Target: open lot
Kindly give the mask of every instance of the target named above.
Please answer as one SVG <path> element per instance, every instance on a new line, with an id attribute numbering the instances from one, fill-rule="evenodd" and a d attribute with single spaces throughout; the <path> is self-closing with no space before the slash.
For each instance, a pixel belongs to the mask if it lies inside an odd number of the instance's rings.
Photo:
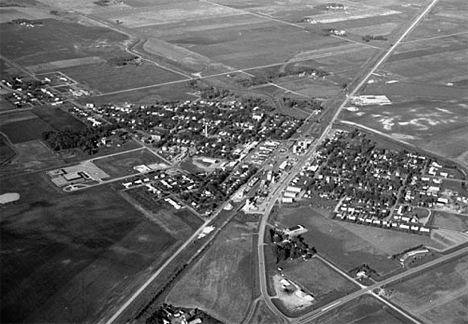
<path id="1" fill-rule="evenodd" d="M 187 43 L 187 38 L 183 36 L 183 38 L 171 39 L 170 42 L 189 48 L 192 51 L 234 68 L 248 68 L 294 60 L 304 60 L 313 58 L 317 51 L 321 51 L 326 48 L 342 45 L 348 42 L 339 39 L 310 34 L 296 27 L 282 24 L 275 22 L 267 21 L 256 24 L 246 25 L 243 30 L 236 30 L 235 38 L 227 42 L 225 41 L 218 43 L 207 45 L 202 41 L 198 41 L 208 31 L 193 32 L 195 43 Z M 229 28 L 212 30 L 212 32 L 222 38 L 227 37 L 226 34 L 232 35 L 233 31 Z"/>
<path id="2" fill-rule="evenodd" d="M 465 256 L 444 264 L 439 267 L 405 281 L 391 285 L 385 288 L 393 290 L 390 300 L 409 312 L 420 318 L 426 323 L 465 323 L 467 318 L 468 284 L 468 257 Z"/>
<path id="3" fill-rule="evenodd" d="M 285 266 L 283 272 L 287 278 L 291 279 L 296 283 L 303 287 L 314 296 L 317 302 L 330 302 L 347 294 L 357 288 L 354 284 L 331 269 L 328 266 L 318 259 L 313 258 L 308 261 L 289 267 Z"/>
<path id="4" fill-rule="evenodd" d="M 1 240 L 2 257 L 1 261 L 2 301 L 2 322 L 14 322 L 30 323 L 45 322 L 52 323 L 75 322 L 96 322 L 103 314 L 107 307 L 111 306 L 134 288 L 133 284 L 152 267 L 157 266 L 172 250 L 175 240 L 159 227 L 145 218 L 114 191 L 97 188 L 74 194 L 49 197 L 32 204 L 20 200 L 20 204 L 4 209 L 2 213 Z"/>
<path id="5" fill-rule="evenodd" d="M 140 173 L 133 168 L 143 164 L 147 165 L 150 164 L 164 162 L 152 153 L 145 149 L 140 150 L 114 155 L 110 157 L 106 157 L 93 160 L 93 163 L 112 177 L 120 177 L 132 174 Z"/>
<path id="6" fill-rule="evenodd" d="M 373 227 L 353 224 L 346 222 L 335 221 L 308 207 L 303 207 L 296 209 L 281 209 L 274 219 L 284 226 L 289 227 L 300 224 L 307 228 L 308 232 L 302 235 L 308 244 L 315 247 L 319 253 L 346 272 L 365 263 L 378 272 L 380 276 L 388 275 L 401 269 L 401 265 L 395 260 L 388 257 L 394 254 L 398 253 L 421 244 L 443 247 L 441 245 L 424 236 L 386 230 Z"/>
<path id="7" fill-rule="evenodd" d="M 59 197 L 63 195 L 63 191 L 62 191 L 52 184 L 49 177 L 43 172 L 38 172 L 34 173 L 30 173 L 26 175 L 5 177 L 1 178 L 0 195 L 9 192 L 15 192 L 20 194 L 20 199 L 16 204 L 30 204 L 34 205 L 36 202 L 39 206 L 42 201 Z M 3 210 L 0 216 L 3 217 Z"/>
<path id="8" fill-rule="evenodd" d="M 38 64 L 80 58 L 85 58 L 91 56 L 109 56 L 118 48 L 120 43 L 127 39 L 127 36 L 116 32 L 106 28 L 85 26 L 72 22 L 66 22 L 53 19 L 43 19 L 43 26 L 36 26 L 32 28 L 28 28 L 15 24 L 2 24 L 0 31 L 0 36 L 5 45 L 1 47 L 0 53 L 6 57 L 24 66 L 36 65 Z"/>
<path id="9" fill-rule="evenodd" d="M 16 154 L 14 149 L 10 146 L 7 140 L 4 136 L 0 134 L 0 165 L 2 165 L 7 162 L 11 160 Z"/>
<path id="10" fill-rule="evenodd" d="M 203 222 L 199 217 L 187 210 L 182 210 L 174 213 L 174 209 L 170 209 L 155 201 L 152 199 L 145 187 L 140 187 L 126 191 L 121 195 L 129 201 L 148 218 L 158 225 L 174 237 L 181 240 L 185 240 L 193 234 Z"/>
<path id="11" fill-rule="evenodd" d="M 267 324 L 278 323 L 281 321 L 270 309 L 266 304 L 264 301 L 260 300 L 257 304 L 255 310 L 255 311 L 249 323 L 250 324 Z"/>
<path id="12" fill-rule="evenodd" d="M 15 158 L 9 163 L 0 169 L 0 175 L 14 174 L 18 172 L 31 171 L 54 167 L 64 162 L 49 148 L 40 140 L 33 140 L 30 141 L 19 143 L 14 146 L 16 153 Z"/>
<path id="13" fill-rule="evenodd" d="M 368 295 L 364 295 L 345 304 L 337 308 L 336 310 L 328 312 L 315 320 L 307 322 L 307 324 L 372 324 L 376 323 L 385 324 L 409 324 L 413 322 L 404 317 L 395 311 L 387 307 L 381 302 L 373 297 Z"/>
<path id="14" fill-rule="evenodd" d="M 243 225 L 232 223 L 217 238 L 210 249 L 181 279 L 172 289 L 166 300 L 167 303 L 188 307 L 196 307 L 204 310 L 226 323 L 240 323 L 249 309 L 253 293 L 253 282 L 255 268 L 252 258 L 252 234 L 251 229 Z"/>
<path id="15" fill-rule="evenodd" d="M 135 104 L 143 104 L 141 105 L 153 104 L 158 101 L 167 101 L 190 100 L 196 99 L 197 97 L 187 93 L 191 91 L 184 82 L 181 83 L 169 84 L 168 85 L 149 87 L 141 89 L 129 90 L 111 94 L 105 94 L 97 96 L 80 99 L 78 101 L 83 104 L 88 103 L 93 103 L 97 105 L 112 103 L 120 103 L 131 102 Z"/>
<path id="16" fill-rule="evenodd" d="M 118 67 L 105 63 L 78 66 L 59 69 L 64 73 L 79 82 L 100 92 L 105 93 L 131 89 L 185 79 L 183 76 L 159 67 L 149 62 L 146 62 L 139 66 L 135 66 L 131 65 Z"/>
<path id="17" fill-rule="evenodd" d="M 433 217 L 433 221 L 432 225 L 437 226 L 440 228 L 445 229 L 457 231 L 464 232 L 468 230 L 468 216 L 464 215 L 460 215 L 443 212 L 437 211 Z"/>

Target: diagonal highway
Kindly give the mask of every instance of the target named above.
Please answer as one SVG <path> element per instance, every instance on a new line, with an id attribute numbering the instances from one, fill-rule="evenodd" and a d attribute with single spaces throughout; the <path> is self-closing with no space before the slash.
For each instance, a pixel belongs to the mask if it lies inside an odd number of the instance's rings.
<path id="1" fill-rule="evenodd" d="M 401 281 L 427 269 L 449 261 L 454 259 L 463 257 L 468 255 L 468 247 L 466 247 L 457 251 L 441 257 L 417 267 L 408 270 L 399 274 L 378 282 L 372 285 L 355 292 L 336 300 L 331 304 L 325 306 L 300 317 L 294 319 L 289 323 L 306 323 L 317 318 L 325 313 L 338 307 L 349 301 L 369 293 L 371 293 L 376 289 L 396 282 Z"/>
<path id="2" fill-rule="evenodd" d="M 349 102 L 350 98 L 356 95 L 360 89 L 364 86 L 373 73 L 392 55 L 396 48 L 402 41 L 419 23 L 436 4 L 440 0 L 433 0 L 413 21 L 396 40 L 393 45 L 379 55 L 382 55 L 370 69 L 352 89 L 340 105 L 331 119 L 320 137 L 312 146 L 302 159 L 297 163 L 286 177 L 281 182 L 275 191 L 271 193 L 268 205 L 259 223 L 259 237 L 257 249 L 258 249 L 259 277 L 261 293 L 266 303 L 283 321 L 288 320 L 292 323 L 301 323 L 315 318 L 327 311 L 333 309 L 344 302 L 349 301 L 376 288 L 399 279 L 416 271 L 419 271 L 437 263 L 442 262 L 454 255 L 458 255 L 467 252 L 468 248 L 460 250 L 455 253 L 436 260 L 421 267 L 419 267 L 400 275 L 366 288 L 337 300 L 321 309 L 313 311 L 306 315 L 302 316 L 299 320 L 290 318 L 280 312 L 272 302 L 267 290 L 267 283 L 264 253 L 264 242 L 266 225 L 272 209 L 282 192 L 294 177 L 298 174 L 309 159 L 313 158 L 319 145 L 328 137 L 333 126 L 344 108 Z"/>

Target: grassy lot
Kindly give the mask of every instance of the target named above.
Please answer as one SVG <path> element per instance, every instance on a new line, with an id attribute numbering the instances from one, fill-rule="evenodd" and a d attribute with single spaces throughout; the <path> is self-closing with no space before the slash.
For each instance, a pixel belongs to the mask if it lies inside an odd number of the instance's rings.
<path id="1" fill-rule="evenodd" d="M 141 144 L 132 139 L 121 143 L 121 146 L 117 146 L 115 142 L 111 147 L 100 147 L 98 153 L 91 155 L 90 154 L 83 152 L 80 148 L 67 150 L 56 152 L 62 159 L 68 163 L 76 163 L 85 160 L 93 159 L 117 153 L 122 153 L 134 149 L 141 147 Z"/>
<path id="2" fill-rule="evenodd" d="M 117 103 L 131 102 L 137 104 L 153 104 L 158 101 L 194 100 L 197 97 L 187 94 L 190 90 L 184 82 L 179 83 L 153 87 L 137 90 L 125 91 L 120 93 L 108 95 L 103 95 L 77 100 L 83 104 L 88 103 L 93 103 L 97 105 L 112 103 Z"/>
<path id="3" fill-rule="evenodd" d="M 1 79 L 5 79 L 9 78 L 13 76 L 24 75 L 24 73 L 15 67 L 8 63 L 3 59 L 0 59 L 0 77 Z"/>
<path id="4" fill-rule="evenodd" d="M 197 216 L 188 211 L 184 210 L 175 213 L 173 209 L 171 210 L 154 201 L 144 186 L 134 189 L 128 190 L 122 195 L 126 198 L 129 197 L 131 203 L 144 213 L 146 217 L 150 219 L 164 229 L 174 237 L 181 240 L 185 240 L 192 235 L 202 222 Z"/>
<path id="5" fill-rule="evenodd" d="M 134 289 L 133 283 L 141 276 L 147 276 L 150 269 L 154 269 L 172 250 L 175 240 L 158 226 L 143 217 L 114 191 L 102 187 L 67 195 L 43 197 L 35 203 L 28 203 L 22 199 L 19 204 L 3 209 L 1 224 L 1 249 L 2 253 L 1 266 L 2 301 L 1 310 L 2 322 L 20 323 L 32 323 L 97 322 L 106 310 Z"/>
<path id="6" fill-rule="evenodd" d="M 445 229 L 463 232 L 468 230 L 468 216 L 453 214 L 445 212 L 437 211 L 434 216 L 432 225 L 437 226 L 440 228 Z"/>
<path id="7" fill-rule="evenodd" d="M 43 172 L 37 172 L 24 175 L 5 177 L 1 177 L 0 194 L 8 192 L 16 192 L 20 194 L 20 199 L 18 204 L 32 204 L 36 203 L 40 204 L 41 202 L 50 198 L 56 198 L 65 194 L 51 182 L 49 177 Z M 0 216 L 4 217 L 1 213 Z"/>
<path id="8" fill-rule="evenodd" d="M 281 322 L 281 318 L 280 320 L 270 309 L 263 300 L 260 300 L 257 304 L 255 310 L 255 311 L 249 323 L 250 324 L 272 324 Z"/>
<path id="9" fill-rule="evenodd" d="M 36 140 L 16 144 L 15 148 L 17 155 L 12 162 L 1 167 L 0 174 L 1 175 L 13 174 L 19 172 L 38 170 L 49 168 L 62 164 L 63 162 L 60 158 L 41 141 Z"/>
<path id="10" fill-rule="evenodd" d="M 12 122 L 2 125 L 2 131 L 10 140 L 13 144 L 20 143 L 43 138 L 42 137 L 42 133 L 48 131 L 53 131 L 54 129 L 48 124 L 39 118 L 32 118 L 20 121 Z"/>
<path id="11" fill-rule="evenodd" d="M 414 323 L 398 313 L 387 307 L 382 303 L 373 297 L 366 295 L 348 302 L 336 309 L 336 310 L 328 312 L 317 319 L 312 321 L 306 322 L 308 324 L 373 324 L 377 323 L 384 324 L 407 324 Z"/>
<path id="12" fill-rule="evenodd" d="M 8 143 L 6 138 L 2 135 L 0 133 L 0 165 L 2 165 L 7 162 L 11 160 L 16 154 L 14 150 L 12 149 Z"/>
<path id="13" fill-rule="evenodd" d="M 8 111 L 16 109 L 16 107 L 11 103 L 2 97 L 0 95 L 0 111 Z"/>
<path id="14" fill-rule="evenodd" d="M 424 99 L 398 103 L 390 106 L 369 107 L 359 107 L 358 111 L 345 111 L 343 119 L 363 125 L 392 136 L 396 139 L 402 140 L 435 154 L 455 160 L 468 167 L 468 144 L 466 138 L 468 118 L 466 112 L 467 100 L 456 100 L 450 101 L 437 99 Z"/>
<path id="15" fill-rule="evenodd" d="M 284 273 L 286 277 L 291 279 L 296 283 L 302 286 L 314 296 L 318 302 L 323 301 L 332 301 L 358 288 L 354 284 L 331 269 L 328 266 L 318 259 L 312 259 L 306 262 L 302 262 L 297 265 L 293 265 L 292 267 L 284 266 Z"/>
<path id="16" fill-rule="evenodd" d="M 54 129 L 59 131 L 70 130 L 78 130 L 87 127 L 83 123 L 71 115 L 64 111 L 59 108 L 47 107 L 37 107 L 32 110 L 35 115 L 36 115 L 43 121 L 50 125 Z"/>
<path id="17" fill-rule="evenodd" d="M 290 227 L 299 224 L 303 225 L 309 230 L 303 236 L 310 246 L 315 246 L 318 251 L 325 257 L 337 265 L 344 271 L 348 271 L 356 267 L 366 263 L 378 272 L 382 276 L 387 275 L 395 271 L 399 271 L 401 267 L 398 262 L 389 258 L 390 255 L 401 252 L 406 249 L 422 244 L 434 243 L 427 237 L 385 230 L 372 227 L 360 226 L 346 222 L 336 221 L 322 215 L 316 211 L 307 207 L 296 209 L 281 209 L 274 219 L 286 227 Z"/>
<path id="18" fill-rule="evenodd" d="M 203 169 L 198 167 L 194 164 L 192 159 L 185 159 L 180 165 L 180 167 L 187 171 L 191 173 L 197 173 L 202 172 L 205 170 Z"/>
<path id="19" fill-rule="evenodd" d="M 226 323 L 240 323 L 248 311 L 252 297 L 253 279 L 255 272 L 252 257 L 252 231 L 245 226 L 233 223 L 229 225 L 214 242 L 209 252 L 204 255 L 193 268 L 188 271 L 174 287 L 165 302 L 186 307 L 197 307 L 206 311 Z"/>
<path id="20" fill-rule="evenodd" d="M 139 173 L 132 167 L 144 164 L 149 164 L 163 162 L 159 158 L 145 149 L 140 150 L 116 155 L 109 157 L 100 158 L 93 161 L 97 166 L 103 170 L 112 177 L 120 177 L 132 174 Z"/>
<path id="21" fill-rule="evenodd" d="M 392 289 L 393 293 L 390 300 L 411 313 L 420 318 L 426 323 L 466 323 L 467 309 L 468 269 L 468 257 L 461 258 L 442 265 L 439 267 L 405 281 L 388 286 L 387 289 Z"/>
<path id="22" fill-rule="evenodd" d="M 201 218 L 196 215 L 191 211 L 187 209 L 183 209 L 183 210 L 176 212 L 172 213 L 177 217 L 178 217 L 191 227 L 194 230 L 198 229 L 203 223 L 204 222 Z"/>
<path id="23" fill-rule="evenodd" d="M 422 244 L 429 247 L 437 248 L 443 248 L 439 244 L 427 236 L 413 234 L 409 234 L 404 232 L 394 231 L 346 222 L 339 221 L 338 223 L 348 230 L 379 249 L 380 250 L 389 255 L 396 254 L 408 249 Z"/>

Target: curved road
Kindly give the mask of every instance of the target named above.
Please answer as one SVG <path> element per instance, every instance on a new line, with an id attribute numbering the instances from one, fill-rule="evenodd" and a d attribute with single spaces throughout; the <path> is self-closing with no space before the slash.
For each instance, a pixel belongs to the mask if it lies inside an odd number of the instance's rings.
<path id="1" fill-rule="evenodd" d="M 259 238 L 257 247 L 258 251 L 259 273 L 261 293 L 266 303 L 280 318 L 290 320 L 290 322 L 297 322 L 298 320 L 294 320 L 281 313 L 272 302 L 267 290 L 267 283 L 264 252 L 264 240 L 267 221 L 276 202 L 282 192 L 310 158 L 314 156 L 317 148 L 329 134 L 335 122 L 349 101 L 366 83 L 371 76 L 390 56 L 401 42 L 436 4 L 440 0 L 433 0 L 416 18 L 394 43 L 382 56 L 364 76 L 344 100 L 339 107 L 320 137 L 309 150 L 305 156 L 295 165 L 288 175 L 271 195 L 269 204 L 259 223 Z M 321 309 L 312 312 L 300 318 L 299 322 L 313 319 L 324 312 L 334 308 L 340 304 L 355 298 L 385 284 L 409 275 L 414 272 L 428 267 L 433 264 L 446 260 L 442 258 L 429 263 L 425 266 L 414 268 L 418 270 L 409 271 L 344 297 Z M 468 247 L 450 255 L 445 257 L 446 258 L 468 251 Z"/>

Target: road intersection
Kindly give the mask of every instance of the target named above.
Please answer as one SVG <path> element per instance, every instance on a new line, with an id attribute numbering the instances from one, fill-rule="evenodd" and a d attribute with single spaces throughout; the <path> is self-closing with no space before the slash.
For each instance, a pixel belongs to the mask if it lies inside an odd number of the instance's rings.
<path id="1" fill-rule="evenodd" d="M 309 149 L 287 174 L 283 176 L 276 188 L 267 199 L 268 203 L 258 225 L 258 243 L 257 248 L 259 280 L 261 295 L 252 305 L 251 310 L 244 323 L 248 323 L 252 316 L 258 302 L 263 299 L 268 307 L 274 312 L 281 321 L 297 324 L 306 323 L 317 318 L 323 314 L 334 309 L 347 302 L 366 294 L 373 294 L 380 300 L 401 313 L 415 323 L 420 323 L 417 319 L 399 309 L 380 296 L 375 295 L 374 290 L 403 279 L 454 258 L 463 256 L 468 253 L 468 246 L 420 266 L 409 270 L 369 286 L 365 286 L 357 282 L 345 274 L 347 278 L 358 284 L 360 290 L 351 293 L 323 307 L 296 318 L 289 317 L 282 313 L 274 304 L 267 290 L 268 282 L 264 249 L 265 245 L 264 240 L 268 219 L 277 201 L 285 189 L 296 175 L 301 171 L 307 162 L 313 159 L 318 148 L 331 133 L 333 127 L 338 118 L 353 96 L 359 92 L 370 78 L 394 52 L 397 47 L 403 40 L 419 23 L 436 4 L 439 0 L 432 0 L 402 32 L 396 41 L 388 48 L 377 54 L 371 67 L 352 83 L 348 85 L 348 93 L 339 104 L 330 120 L 320 136 Z M 178 254 L 186 248 L 216 216 L 213 216 L 203 224 L 201 228 L 181 246 L 177 252 L 140 287 L 137 292 L 126 301 L 105 324 L 110 324 L 115 322 L 125 310 L 175 258 Z M 342 271 L 333 265 L 333 269 L 343 275 Z M 320 256 L 316 256 L 328 264 L 330 263 Z M 220 74 L 233 73 L 232 71 Z M 175 81 L 174 83 L 187 81 Z"/>

